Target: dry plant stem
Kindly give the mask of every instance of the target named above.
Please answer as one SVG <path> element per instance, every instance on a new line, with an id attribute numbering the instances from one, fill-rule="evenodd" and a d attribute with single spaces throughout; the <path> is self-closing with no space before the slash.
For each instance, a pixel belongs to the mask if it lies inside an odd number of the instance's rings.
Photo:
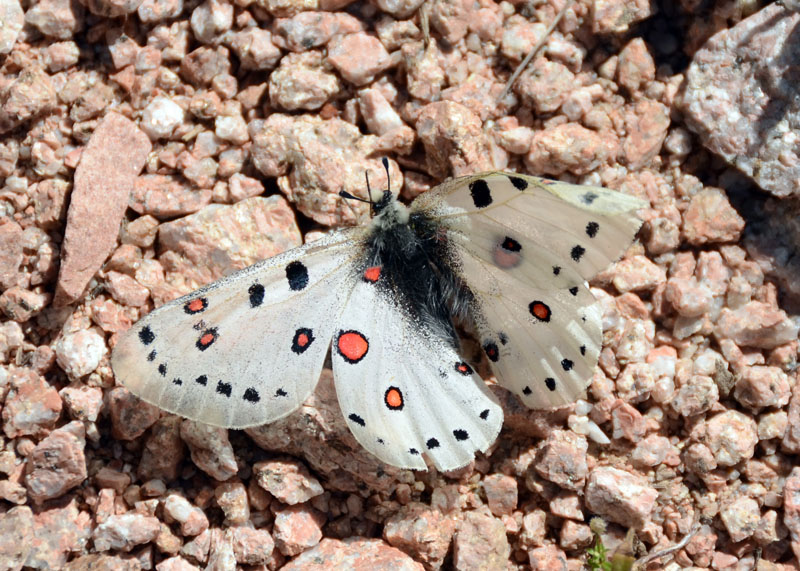
<path id="1" fill-rule="evenodd" d="M 424 47 L 427 49 L 430 43 L 430 24 L 429 22 L 431 5 L 429 1 L 425 1 L 420 7 L 418 12 L 421 30 L 422 30 L 424 42 Z"/>
<path id="2" fill-rule="evenodd" d="M 572 5 L 575 0 L 567 0 L 566 4 L 559 12 L 540 40 L 528 54 L 515 70 L 497 99 L 497 102 L 502 101 L 510 91 L 516 81 L 532 60 L 544 45 L 552 32 L 559 23 L 567 11 Z"/>
<path id="3" fill-rule="evenodd" d="M 635 561 L 632 567 L 632 571 L 639 571 L 645 569 L 646 564 L 652 561 L 673 553 L 685 547 L 698 532 L 700 529 L 700 521 L 696 521 L 688 534 L 678 543 L 670 547 L 660 551 L 649 554 Z"/>

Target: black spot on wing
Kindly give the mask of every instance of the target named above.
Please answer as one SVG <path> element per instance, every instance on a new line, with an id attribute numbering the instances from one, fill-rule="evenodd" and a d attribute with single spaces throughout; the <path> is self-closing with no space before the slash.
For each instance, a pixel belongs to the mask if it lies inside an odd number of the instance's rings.
<path id="1" fill-rule="evenodd" d="M 564 359 L 561 361 L 561 365 L 564 371 L 571 371 L 574 366 L 574 362 L 568 359 Z"/>
<path id="2" fill-rule="evenodd" d="M 251 285 L 248 291 L 251 308 L 259 307 L 263 302 L 265 293 L 265 289 L 263 285 L 258 283 Z"/>
<path id="3" fill-rule="evenodd" d="M 155 349 L 148 354 L 147 359 L 150 362 L 154 361 L 157 355 L 157 353 Z"/>
<path id="4" fill-rule="evenodd" d="M 196 383 L 206 387 L 207 384 L 207 380 L 208 380 L 206 375 L 199 375 L 195 380 Z"/>
<path id="5" fill-rule="evenodd" d="M 288 393 L 282 388 L 280 388 L 276 390 L 275 396 L 280 397 L 284 397 L 288 396 Z"/>
<path id="6" fill-rule="evenodd" d="M 549 377 L 544 380 L 544 382 L 546 387 L 551 391 L 555 391 L 556 387 L 556 382 L 554 378 L 550 377 Z"/>
<path id="7" fill-rule="evenodd" d="M 590 191 L 586 193 L 581 197 L 584 203 L 588 205 L 591 205 L 599 196 L 597 193 Z"/>
<path id="8" fill-rule="evenodd" d="M 159 374 L 163 377 L 166 376 L 167 370 L 167 365 L 164 363 L 162 363 L 158 365 L 158 370 Z"/>
<path id="9" fill-rule="evenodd" d="M 580 289 L 576 286 L 568 289 L 569 293 L 574 296 L 578 296 L 577 295 Z"/>
<path id="10" fill-rule="evenodd" d="M 301 261 L 293 261 L 287 265 L 285 270 L 290 289 L 294 291 L 299 291 L 307 287 L 309 280 L 307 267 Z"/>
<path id="11" fill-rule="evenodd" d="M 490 205 L 493 201 L 488 183 L 483 179 L 477 179 L 470 183 L 469 186 L 470 191 L 473 201 L 474 206 L 477 208 L 484 208 Z"/>
<path id="12" fill-rule="evenodd" d="M 482 420 L 486 420 L 488 418 L 490 411 L 489 409 L 484 409 L 479 415 L 479 416 Z"/>
<path id="13" fill-rule="evenodd" d="M 574 262 L 579 262 L 586 252 L 585 248 L 579 245 L 575 245 L 570 252 L 570 256 Z"/>
<path id="14" fill-rule="evenodd" d="M 348 416 L 350 420 L 359 425 L 363 427 L 365 426 L 365 422 L 363 418 L 356 414 L 353 413 Z"/>
<path id="15" fill-rule="evenodd" d="M 524 179 L 520 177 L 508 176 L 508 178 L 512 185 L 518 190 L 522 191 L 526 190 L 528 186 L 528 182 Z"/>
<path id="16" fill-rule="evenodd" d="M 426 441 L 426 445 L 428 449 L 434 449 L 439 447 L 440 445 L 439 441 L 435 438 L 431 438 Z"/>
<path id="17" fill-rule="evenodd" d="M 232 387 L 230 383 L 226 383 L 222 381 L 218 381 L 217 387 L 216 388 L 216 392 L 226 397 L 230 397 L 231 395 Z"/>
<path id="18" fill-rule="evenodd" d="M 596 237 L 599 230 L 599 223 L 591 221 L 587 224 L 585 230 L 587 235 L 591 238 Z"/>
<path id="19" fill-rule="evenodd" d="M 466 440 L 470 437 L 469 436 L 467 431 L 463 429 L 455 429 L 454 431 L 453 429 L 453 434 L 457 441 L 462 441 Z"/>
<path id="20" fill-rule="evenodd" d="M 155 340 L 155 336 L 152 330 L 149 326 L 146 326 L 139 331 L 138 336 L 142 344 L 147 345 L 151 343 Z"/>
<path id="21" fill-rule="evenodd" d="M 520 252 L 522 248 L 521 244 L 516 240 L 510 237 L 506 236 L 501 243 L 501 247 L 506 250 L 510 252 Z"/>
<path id="22" fill-rule="evenodd" d="M 244 391 L 242 398 L 246 401 L 252 403 L 256 403 L 260 401 L 260 396 L 257 390 L 253 387 L 249 387 Z"/>
<path id="23" fill-rule="evenodd" d="M 526 396 L 528 396 L 532 394 L 532 389 L 528 386 L 527 386 L 523 388 L 522 393 Z"/>

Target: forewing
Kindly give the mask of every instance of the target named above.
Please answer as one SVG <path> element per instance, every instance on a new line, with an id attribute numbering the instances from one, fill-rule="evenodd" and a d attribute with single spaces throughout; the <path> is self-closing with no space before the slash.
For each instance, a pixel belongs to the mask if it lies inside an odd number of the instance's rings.
<path id="1" fill-rule="evenodd" d="M 341 409 L 351 431 L 362 446 L 386 463 L 403 468 L 426 469 L 423 453 L 442 471 L 452 470 L 470 463 L 476 451 L 485 451 L 494 441 L 502 425 L 502 409 L 483 381 L 463 359 L 452 345 L 409 316 L 378 280 L 365 280 L 358 284 L 339 320 L 331 351 L 336 389 Z"/>
<path id="2" fill-rule="evenodd" d="M 119 341 L 112 354 L 112 366 L 119 381 L 137 396 L 170 412 L 211 425 L 233 428 L 255 426 L 279 419 L 299 407 L 313 390 L 318 380 L 335 326 L 352 284 L 354 244 L 351 238 L 360 236 L 360 229 L 347 229 L 248 267 L 159 308 L 136 323 Z"/>

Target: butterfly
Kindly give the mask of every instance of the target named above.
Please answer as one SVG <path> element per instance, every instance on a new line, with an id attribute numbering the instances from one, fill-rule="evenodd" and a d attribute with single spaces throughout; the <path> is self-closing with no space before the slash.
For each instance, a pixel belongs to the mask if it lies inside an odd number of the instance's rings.
<path id="1" fill-rule="evenodd" d="M 572 403 L 583 393 L 593 373 L 602 345 L 601 311 L 585 281 L 620 257 L 642 224 L 635 212 L 646 204 L 635 197 L 597 187 L 579 186 L 515 173 L 491 172 L 452 179 L 417 197 L 408 207 L 396 200 L 389 190 L 369 194 L 373 217 L 368 225 L 335 230 L 322 238 L 253 265 L 150 312 L 120 338 L 112 353 L 112 366 L 118 380 L 138 397 L 167 411 L 211 425 L 239 429 L 273 422 L 298 409 L 315 388 L 330 349 L 337 399 L 350 431 L 364 448 L 385 463 L 402 468 L 427 469 L 426 459 L 442 472 L 465 466 L 494 442 L 503 424 L 503 410 L 462 349 L 457 327 L 467 327 L 478 340 L 496 380 L 532 409 L 553 408 Z"/>

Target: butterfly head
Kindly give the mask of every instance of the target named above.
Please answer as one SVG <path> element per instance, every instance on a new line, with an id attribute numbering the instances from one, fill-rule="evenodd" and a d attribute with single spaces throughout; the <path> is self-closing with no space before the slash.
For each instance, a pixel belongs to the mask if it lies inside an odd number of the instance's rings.
<path id="1" fill-rule="evenodd" d="M 381 228 L 388 228 L 400 224 L 407 224 L 409 219 L 409 212 L 407 207 L 403 204 L 397 201 L 390 191 L 386 190 L 380 200 L 372 204 L 374 216 L 373 221 L 373 225 Z"/>
<path id="2" fill-rule="evenodd" d="M 355 196 L 343 190 L 338 193 L 343 198 L 367 203 L 370 205 L 373 218 L 373 224 L 380 227 L 389 227 L 399 223 L 404 224 L 408 222 L 408 209 L 397 201 L 391 191 L 390 178 L 390 173 L 388 160 L 384 157 L 382 161 L 386 173 L 387 181 L 387 188 L 382 191 L 372 188 L 369 181 L 368 173 L 365 173 L 368 199 L 363 199 Z"/>

